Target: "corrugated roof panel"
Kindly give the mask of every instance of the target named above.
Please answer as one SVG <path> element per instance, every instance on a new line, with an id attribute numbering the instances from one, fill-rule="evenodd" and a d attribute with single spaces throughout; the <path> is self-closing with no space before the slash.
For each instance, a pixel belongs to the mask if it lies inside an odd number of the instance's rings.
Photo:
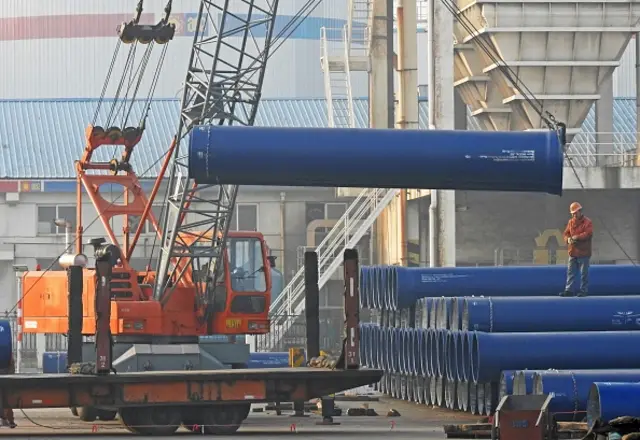
<path id="1" fill-rule="evenodd" d="M 81 156 L 85 142 L 84 131 L 86 124 L 92 121 L 97 103 L 95 99 L 33 100 L 26 101 L 12 100 L 0 101 L 0 178 L 13 179 L 23 178 L 50 179 L 69 179 L 75 177 L 74 162 Z M 133 165 L 142 177 L 154 177 L 159 170 L 161 159 L 167 148 L 176 126 L 179 109 L 179 101 L 174 99 L 159 99 L 152 102 L 145 135 L 134 153 Z M 255 125 L 270 126 L 327 127 L 326 103 L 324 99 L 264 99 L 261 103 Z M 625 138 L 635 133 L 635 99 L 615 99 L 614 104 L 614 127 L 617 139 Z M 357 127 L 366 127 L 368 123 L 368 100 L 356 99 L 354 103 L 356 123 Z M 588 133 L 585 138 L 593 142 L 595 113 L 592 108 L 583 126 L 583 132 Z M 421 99 L 419 112 L 421 129 L 427 129 L 427 102 Z M 97 154 L 97 160 L 107 161 L 112 158 L 113 148 L 106 148 Z M 106 120 L 110 105 L 104 105 L 98 118 L 98 124 Z M 143 104 L 135 104 L 132 112 L 133 118 L 140 119 Z M 469 115 L 468 120 L 470 129 L 479 130 L 477 121 Z"/>

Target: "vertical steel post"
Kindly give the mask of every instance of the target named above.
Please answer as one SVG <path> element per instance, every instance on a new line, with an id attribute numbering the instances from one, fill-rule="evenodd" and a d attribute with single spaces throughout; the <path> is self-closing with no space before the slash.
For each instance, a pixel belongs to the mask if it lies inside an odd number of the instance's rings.
<path id="1" fill-rule="evenodd" d="M 72 364 L 82 362 L 82 338 L 83 316 L 83 267 L 79 266 L 71 266 L 67 268 L 68 288 L 68 331 L 67 370 Z"/>

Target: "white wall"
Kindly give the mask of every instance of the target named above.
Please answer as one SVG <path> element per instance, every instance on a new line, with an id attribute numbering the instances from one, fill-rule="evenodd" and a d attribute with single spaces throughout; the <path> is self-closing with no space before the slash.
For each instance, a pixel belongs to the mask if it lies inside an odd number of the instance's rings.
<path id="1" fill-rule="evenodd" d="M 636 38 L 632 38 L 623 55 L 619 67 L 617 67 L 613 75 L 613 87 L 614 97 L 635 97 L 636 93 L 636 61 L 635 57 L 636 43 Z"/>
<path id="2" fill-rule="evenodd" d="M 84 32 L 73 28 L 83 27 L 69 17 L 81 14 L 123 14 L 122 20 L 132 18 L 137 1 L 129 0 L 89 1 L 85 0 L 3 0 L 0 4 L 0 34 L 6 34 L 0 41 L 0 56 L 3 61 L 3 79 L 0 83 L 0 99 L 99 97 L 109 68 L 117 41 L 116 28 L 121 19 L 116 16 L 112 32 L 107 28 L 105 37 L 81 38 L 34 38 L 38 33 L 37 26 L 43 26 L 47 35 L 66 36 Z M 329 27 L 340 27 L 347 14 L 346 2 L 339 0 L 325 0 L 297 30 L 297 37 L 288 40 L 272 54 L 265 78 L 263 98 L 324 97 L 322 74 L 320 67 L 319 17 L 328 18 L 321 23 Z M 178 94 L 185 76 L 193 38 L 189 35 L 179 35 L 169 45 L 166 61 L 155 93 L 155 97 L 174 97 Z M 278 25 L 281 30 L 300 9 L 307 0 L 287 0 L 279 3 L 281 20 Z M 113 96 L 122 73 L 129 47 L 122 45 L 106 97 Z M 173 3 L 173 13 L 184 20 L 184 14 L 197 12 L 198 0 L 182 0 Z M 144 12 L 152 14 L 152 22 L 156 22 L 162 15 L 167 0 L 146 0 Z M 142 85 L 140 94 L 145 96 L 158 58 L 154 55 L 149 64 L 149 78 Z M 247 50 L 255 49 L 255 44 L 250 42 Z M 160 53 L 157 45 L 153 53 Z M 242 14 L 242 9 L 231 9 Z M 60 16 L 55 18 L 45 16 Z"/>

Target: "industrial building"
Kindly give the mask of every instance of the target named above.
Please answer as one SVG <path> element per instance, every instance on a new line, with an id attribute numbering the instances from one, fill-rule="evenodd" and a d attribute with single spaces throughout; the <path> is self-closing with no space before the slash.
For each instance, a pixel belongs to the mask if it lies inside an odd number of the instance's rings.
<path id="1" fill-rule="evenodd" d="M 75 171 L 72 163 L 80 156 L 84 143 L 84 125 L 92 119 L 111 58 L 92 54 L 110 54 L 114 46 L 113 29 L 132 14 L 130 0 L 119 0 L 95 5 L 79 1 L 50 0 L 37 5 L 11 0 L 0 5 L 0 52 L 5 60 L 13 60 L 0 87 L 0 190 L 5 196 L 0 198 L 0 285 L 5 293 L 0 299 L 0 310 L 12 311 L 18 297 L 15 275 L 26 268 L 49 267 L 64 248 L 65 230 L 52 222 L 63 217 L 75 226 Z M 635 163 L 637 135 L 635 38 L 611 41 L 617 52 L 614 60 L 606 60 L 600 90 L 556 90 L 544 94 L 570 123 L 572 138 L 565 175 L 567 193 L 562 197 L 458 192 L 456 200 L 456 265 L 496 265 L 563 262 L 566 256 L 557 235 L 566 220 L 566 207 L 571 200 L 580 199 L 590 213 L 607 213 L 606 228 L 599 228 L 595 241 L 597 262 L 626 263 L 640 252 L 640 214 L 635 207 L 640 180 Z M 367 14 L 350 17 L 346 1 L 326 0 L 304 21 L 274 53 L 268 68 L 256 125 L 285 127 L 370 126 L 369 75 L 356 61 L 350 70 L 350 90 L 338 90 L 322 61 L 344 53 L 343 28 L 350 24 L 361 31 L 351 42 L 352 61 L 369 56 L 364 37 L 370 34 Z M 360 193 L 333 189 L 249 187 L 241 189 L 234 228 L 259 230 L 265 235 L 286 283 L 296 278 L 303 251 L 318 246 Z M 193 34 L 197 0 L 184 0 L 177 5 L 170 19 L 177 25 L 177 38 L 172 42 L 151 109 L 148 128 L 132 163 L 149 186 L 159 168 L 157 160 L 165 150 L 177 124 L 178 98 Z M 456 128 L 479 130 L 527 128 L 516 118 L 504 117 L 512 110 L 497 105 L 490 85 L 492 78 L 476 73 L 469 46 L 457 47 L 455 78 L 457 90 Z M 360 240 L 363 262 L 415 265 L 427 263 L 420 255 L 420 236 L 427 222 L 428 196 L 407 201 L 405 255 L 388 242 L 383 250 L 378 239 L 385 234 L 373 227 L 362 234 L 372 240 Z M 417 0 L 417 84 L 419 128 L 428 129 L 428 90 L 426 1 Z M 153 231 L 148 227 L 134 258 L 135 267 L 155 266 L 157 245 Z M 280 9 L 280 29 L 300 7 L 301 1 L 284 2 Z M 151 1 L 144 11 L 146 20 L 154 21 L 163 13 L 164 1 Z M 87 236 L 102 235 L 102 227 L 98 221 L 86 229 Z M 339 296 L 325 295 L 325 307 L 339 306 Z M 351 121 L 338 118 L 339 107 L 350 108 Z M 327 287 L 342 288 L 337 273 L 330 278 Z M 93 207 L 83 207 L 85 222 L 94 219 Z M 611 242 L 611 234 L 625 243 L 625 253 Z M 31 66 L 45 63 L 46 75 Z M 112 99 L 116 91 L 106 90 L 106 100 Z M 568 101 L 579 103 L 580 108 L 561 104 Z M 544 81 L 536 72 L 530 82 Z M 573 169 L 581 176 L 580 183 L 572 177 Z M 112 198 L 122 191 L 111 187 Z M 387 228 L 392 236 L 398 225 Z M 523 61 L 521 68 L 535 69 Z"/>

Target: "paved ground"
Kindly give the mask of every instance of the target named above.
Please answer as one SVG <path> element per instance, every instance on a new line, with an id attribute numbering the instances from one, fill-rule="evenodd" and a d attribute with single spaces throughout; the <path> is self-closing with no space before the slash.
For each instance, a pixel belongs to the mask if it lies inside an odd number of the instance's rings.
<path id="1" fill-rule="evenodd" d="M 222 436 L 214 438 L 230 438 L 236 439 L 254 437 L 272 438 L 277 436 L 296 435 L 315 440 L 346 438 L 387 439 L 392 435 L 394 439 L 439 440 L 443 438 L 442 425 L 449 423 L 466 423 L 479 419 L 464 413 L 429 408 L 425 406 L 389 399 L 384 399 L 379 402 L 368 402 L 369 407 L 376 410 L 378 417 L 338 417 L 334 420 L 341 425 L 331 426 L 319 426 L 315 424 L 321 419 L 316 415 L 297 419 L 286 413 L 280 416 L 270 412 L 262 413 L 252 413 L 237 434 L 228 437 Z M 49 410 L 29 410 L 24 412 L 16 411 L 16 421 L 19 426 L 15 429 L 0 429 L 0 438 L 5 437 L 73 439 L 78 440 L 88 439 L 97 440 L 102 438 L 137 439 L 142 437 L 131 435 L 116 422 L 94 424 L 81 422 L 66 409 L 53 409 Z M 363 403 L 337 402 L 341 408 L 358 407 Z M 400 412 L 400 417 L 390 418 L 385 416 L 390 407 Z M 190 437 L 194 435 L 181 430 L 174 435 Z M 293 423 L 297 433 L 290 432 Z"/>

